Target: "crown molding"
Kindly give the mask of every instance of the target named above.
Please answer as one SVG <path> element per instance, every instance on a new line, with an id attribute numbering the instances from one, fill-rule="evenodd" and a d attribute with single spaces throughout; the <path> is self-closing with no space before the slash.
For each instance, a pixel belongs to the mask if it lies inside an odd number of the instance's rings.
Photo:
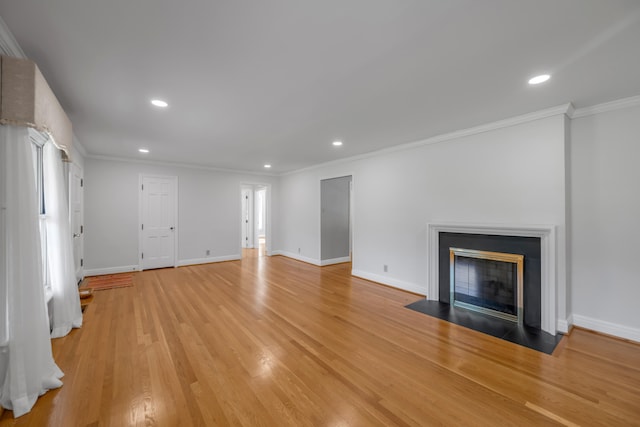
<path id="1" fill-rule="evenodd" d="M 113 161 L 137 164 L 143 164 L 168 167 L 176 167 L 190 169 L 202 170 L 216 172 L 220 172 L 241 175 L 268 176 L 274 177 L 279 175 L 273 173 L 257 172 L 253 171 L 228 169 L 208 166 L 166 161 L 145 160 L 121 157 L 87 154 L 85 158 L 98 160 Z"/>
<path id="2" fill-rule="evenodd" d="M 0 16 L 0 53 L 7 56 L 26 59 L 27 57 L 17 42 L 9 28 Z"/>
<path id="3" fill-rule="evenodd" d="M 567 115 L 574 110 L 571 103 L 561 105 L 497 121 L 440 135 L 434 136 L 426 139 L 394 146 L 351 157 L 340 159 L 311 166 L 280 174 L 280 176 L 286 176 L 347 162 L 355 161 L 391 153 L 408 150 L 425 146 L 449 141 L 486 132 L 492 131 L 563 114 Z"/>
<path id="4" fill-rule="evenodd" d="M 640 95 L 599 104 L 592 106 L 576 109 L 569 117 L 573 119 L 617 110 L 636 107 L 640 106 Z"/>

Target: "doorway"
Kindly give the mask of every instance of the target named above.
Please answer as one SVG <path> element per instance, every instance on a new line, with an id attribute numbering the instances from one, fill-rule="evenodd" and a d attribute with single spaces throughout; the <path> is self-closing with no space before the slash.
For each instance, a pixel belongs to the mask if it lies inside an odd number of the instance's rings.
<path id="1" fill-rule="evenodd" d="M 352 241 L 352 175 L 321 180 L 321 236 L 321 265 L 327 265 L 351 261 Z"/>
<path id="2" fill-rule="evenodd" d="M 269 197 L 269 185 L 265 184 L 243 184 L 241 187 L 241 245 L 242 257 L 258 257 L 268 255 L 270 246 L 269 235 L 268 217 Z"/>
<path id="3" fill-rule="evenodd" d="M 141 215 L 140 232 L 141 250 L 139 263 L 141 270 L 176 266 L 177 200 L 177 177 L 169 177 L 141 175 L 140 194 L 140 209 Z"/>

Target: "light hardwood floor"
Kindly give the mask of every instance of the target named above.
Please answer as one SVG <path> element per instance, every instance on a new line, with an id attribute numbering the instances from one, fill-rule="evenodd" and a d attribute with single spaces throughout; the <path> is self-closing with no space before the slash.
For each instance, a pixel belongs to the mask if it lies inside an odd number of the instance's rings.
<path id="1" fill-rule="evenodd" d="M 640 424 L 640 345 L 577 329 L 563 340 L 551 356 L 426 316 L 402 307 L 420 297 L 350 276 L 350 263 L 320 268 L 282 257 L 248 257 L 240 261 L 142 272 L 134 275 L 134 287 L 97 292 L 85 313 L 84 326 L 64 338 L 53 340 L 54 358 L 65 373 L 64 386 L 41 397 L 31 413 L 13 421 L 10 410 L 1 417 L 0 426 L 126 426 L 130 425 L 187 426 L 298 426 L 559 425 L 608 426 Z"/>

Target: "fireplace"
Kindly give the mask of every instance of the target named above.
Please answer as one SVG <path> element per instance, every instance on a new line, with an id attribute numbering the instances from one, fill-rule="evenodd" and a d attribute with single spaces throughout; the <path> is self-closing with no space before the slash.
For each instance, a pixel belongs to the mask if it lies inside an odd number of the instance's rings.
<path id="1" fill-rule="evenodd" d="M 523 276 L 524 256 L 520 254 L 515 254 L 449 247 L 449 253 L 450 303 L 455 306 L 472 310 L 517 323 L 523 325 Z"/>
<path id="2" fill-rule="evenodd" d="M 523 287 L 522 292 L 523 304 L 521 316 L 523 325 L 546 332 L 555 336 L 558 331 L 567 332 L 566 322 L 558 319 L 556 302 L 558 289 L 556 274 L 557 270 L 556 245 L 556 227 L 552 225 L 467 224 L 451 223 L 429 223 L 427 227 L 428 231 L 428 277 L 427 300 L 451 305 L 450 256 L 450 248 L 455 248 L 523 255 Z M 559 297 L 564 298 L 564 287 Z"/>

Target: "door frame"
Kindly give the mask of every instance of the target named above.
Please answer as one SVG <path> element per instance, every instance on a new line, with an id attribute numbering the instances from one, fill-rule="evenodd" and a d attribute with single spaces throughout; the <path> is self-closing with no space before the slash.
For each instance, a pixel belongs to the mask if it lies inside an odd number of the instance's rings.
<path id="1" fill-rule="evenodd" d="M 266 256 L 272 256 L 272 237 L 271 226 L 272 222 L 271 199 L 272 186 L 271 183 L 242 181 L 239 186 L 239 213 L 238 217 L 240 218 L 238 232 L 239 232 L 239 236 L 237 240 L 239 243 L 239 254 L 242 259 L 243 248 L 241 243 L 242 239 L 242 228 L 243 224 L 242 211 L 242 190 L 249 186 L 253 188 L 255 198 L 255 193 L 256 187 L 260 187 L 265 188 L 265 240 L 266 238 L 265 253 Z M 254 202 L 253 228 L 255 233 L 255 204 Z"/>
<path id="2" fill-rule="evenodd" d="M 321 259 L 322 249 L 322 196 L 322 181 L 327 180 L 351 176 L 351 182 L 349 190 L 349 234 L 350 246 L 349 257 L 352 264 L 354 260 L 355 236 L 355 201 L 354 197 L 355 191 L 355 184 L 356 174 L 353 172 L 348 172 L 346 173 L 319 177 L 317 186 L 318 192 L 318 222 L 317 226 L 318 234 L 318 262 L 320 266 L 329 265 L 333 264 L 333 262 L 325 262 Z M 347 261 L 339 261 L 343 263 Z"/>
<path id="3" fill-rule="evenodd" d="M 264 190 L 264 215 L 265 219 L 264 234 L 266 241 L 267 235 L 266 237 L 267 232 L 266 228 L 267 204 L 266 197 L 267 199 L 267 189 L 265 185 L 258 184 L 254 187 L 254 191 L 253 210 L 254 219 L 253 223 L 254 227 L 253 228 L 255 248 L 259 248 L 258 218 L 259 214 L 258 205 L 256 201 L 256 195 L 258 191 Z M 266 246 L 265 251 L 266 253 Z"/>
<path id="4" fill-rule="evenodd" d="M 175 224 L 174 235 L 174 261 L 173 266 L 174 268 L 178 266 L 178 241 L 179 237 L 178 204 L 179 197 L 178 176 L 171 176 L 143 173 L 139 173 L 138 194 L 138 221 L 137 225 L 139 238 L 138 239 L 138 266 L 137 271 L 143 271 L 143 266 L 142 251 L 144 246 L 144 242 L 142 226 L 143 220 L 143 196 L 142 187 L 144 178 L 158 178 L 172 180 L 175 191 L 174 198 L 174 220 Z"/>
<path id="5" fill-rule="evenodd" d="M 73 237 L 75 233 L 73 218 L 73 208 L 74 210 L 72 195 L 75 194 L 79 197 L 80 211 L 79 219 L 80 225 L 79 245 L 80 259 L 80 265 L 75 265 L 75 252 L 74 255 L 74 272 L 77 283 L 84 279 L 84 197 L 84 171 L 82 166 L 74 162 L 70 162 L 68 170 L 68 199 L 71 231 L 72 235 L 72 248 L 75 243 Z M 80 178 L 80 184 L 79 191 L 77 194 L 73 191 L 72 187 L 74 184 L 73 176 L 75 171 L 77 171 Z"/>
<path id="6" fill-rule="evenodd" d="M 241 245 L 243 249 L 253 249 L 256 247 L 255 222 L 255 186 L 251 185 L 241 185 L 241 221 L 245 221 L 247 222 L 242 222 L 241 233 Z M 243 192 L 249 194 L 246 198 L 247 201 L 245 205 Z M 246 240 L 242 239 L 246 232 Z M 247 219 L 245 220 L 245 211 L 247 214 Z M 251 245 L 247 245 L 250 240 Z"/>

